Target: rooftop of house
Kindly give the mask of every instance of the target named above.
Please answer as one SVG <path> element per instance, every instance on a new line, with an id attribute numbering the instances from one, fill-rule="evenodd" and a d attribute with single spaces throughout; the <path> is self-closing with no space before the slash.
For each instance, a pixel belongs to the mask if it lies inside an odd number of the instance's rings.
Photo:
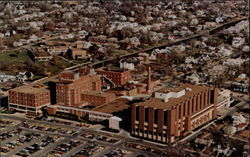
<path id="1" fill-rule="evenodd" d="M 71 48 L 71 51 L 75 52 L 76 51 L 84 52 L 84 53 L 88 50 L 81 48 Z"/>
<path id="2" fill-rule="evenodd" d="M 71 42 L 61 41 L 46 41 L 45 44 L 47 46 L 69 46 L 73 44 Z"/>
<path id="3" fill-rule="evenodd" d="M 11 91 L 20 92 L 20 93 L 33 94 L 41 93 L 46 91 L 50 91 L 47 89 L 48 87 L 41 84 L 31 84 L 29 85 L 22 86 L 12 89 L 11 90 Z"/>
<path id="4" fill-rule="evenodd" d="M 34 55 L 38 57 L 43 57 L 52 56 L 46 51 L 44 51 L 46 50 L 40 47 L 34 47 L 36 48 L 32 48 L 31 50 Z"/>
<path id="5" fill-rule="evenodd" d="M 173 92 L 179 92 L 183 90 L 185 90 L 185 94 L 177 98 L 173 97 L 168 98 L 168 100 L 166 103 L 163 99 L 159 98 L 153 98 L 144 102 L 136 104 L 136 105 L 141 106 L 157 108 L 162 109 L 168 110 L 172 110 L 176 105 L 186 100 L 187 100 L 192 97 L 203 91 L 208 90 L 211 88 L 207 86 L 200 86 L 188 84 L 182 84 L 182 85 L 176 88 L 167 88 L 169 89 L 164 88 L 157 91 L 157 92 L 161 93 L 160 92 L 166 93 Z M 186 90 L 187 89 L 189 90 Z"/>

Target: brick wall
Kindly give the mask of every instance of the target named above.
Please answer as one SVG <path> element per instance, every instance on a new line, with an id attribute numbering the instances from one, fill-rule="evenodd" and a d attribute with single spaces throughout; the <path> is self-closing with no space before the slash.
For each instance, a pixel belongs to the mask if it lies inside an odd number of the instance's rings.
<path id="1" fill-rule="evenodd" d="M 157 108 L 157 104 L 153 107 L 141 106 L 138 104 L 133 105 L 131 109 L 132 111 L 131 134 L 137 136 L 147 138 L 150 140 L 161 142 L 173 142 L 173 138 L 174 139 L 179 136 L 184 136 L 188 134 L 192 130 L 202 125 L 210 120 L 214 118 L 211 114 L 215 112 L 214 107 L 217 100 L 218 95 L 216 89 L 212 89 L 206 88 L 208 89 L 202 91 L 196 95 L 188 98 L 170 110 L 165 110 L 161 108 Z M 136 116 L 140 118 L 136 121 Z M 213 97 L 213 101 L 211 101 L 211 97 Z M 137 109 L 140 112 L 136 112 Z M 147 120 L 144 119 L 147 118 Z"/>
<path id="2" fill-rule="evenodd" d="M 46 89 L 44 89 L 44 90 L 38 93 L 27 93 L 19 92 L 11 90 L 9 92 L 9 103 L 12 104 L 16 104 L 28 106 L 36 107 L 51 103 L 50 102 L 50 91 Z"/>

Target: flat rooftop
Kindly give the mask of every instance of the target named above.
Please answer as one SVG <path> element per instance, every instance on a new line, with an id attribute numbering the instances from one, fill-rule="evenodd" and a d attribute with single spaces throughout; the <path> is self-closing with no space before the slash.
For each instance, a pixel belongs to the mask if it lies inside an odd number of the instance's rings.
<path id="1" fill-rule="evenodd" d="M 177 92 L 184 89 L 188 88 L 192 90 L 188 91 L 186 91 L 185 95 L 182 96 L 178 98 L 172 98 L 174 97 L 169 98 L 167 102 L 164 102 L 164 100 L 159 98 L 153 98 L 144 102 L 136 104 L 136 105 L 140 106 L 151 107 L 160 109 L 171 110 L 172 108 L 173 107 L 182 102 L 194 96 L 203 91 L 208 90 L 211 88 L 207 86 L 200 86 L 188 84 L 182 84 L 182 85 L 176 88 L 176 90 L 172 88 L 169 88 L 168 92 Z M 168 88 L 165 88 L 158 90 L 163 92 Z"/>
<path id="2" fill-rule="evenodd" d="M 129 108 L 130 107 L 132 106 L 128 104 L 129 102 L 129 100 L 124 98 L 120 98 L 118 99 L 117 99 L 107 104 L 99 106 L 93 109 L 92 111 L 94 111 L 106 113 L 112 113 L 121 111 Z"/>
<path id="3" fill-rule="evenodd" d="M 186 88 L 190 88 L 189 87 L 183 86 L 179 86 L 175 88 L 169 88 L 165 87 L 158 90 L 155 92 L 164 93 L 175 92 L 179 92 L 186 89 Z"/>
<path id="4" fill-rule="evenodd" d="M 105 92 L 91 91 L 85 91 L 87 92 L 83 92 L 82 94 L 89 95 L 91 95 L 103 97 L 115 96 L 115 93 Z"/>
<path id="5" fill-rule="evenodd" d="M 114 67 L 110 68 L 104 67 L 106 68 L 100 68 L 96 70 L 97 72 L 100 71 L 113 72 L 114 72 L 121 73 L 119 72 L 131 71 L 129 70 L 120 68 L 116 68 Z"/>
<path id="6" fill-rule="evenodd" d="M 43 57 L 52 56 L 46 51 L 44 51 L 46 50 L 40 47 L 34 47 L 36 48 L 32 48 L 31 50 L 34 55 L 38 57 Z"/>
<path id="7" fill-rule="evenodd" d="M 47 89 L 48 87 L 41 84 L 31 84 L 29 85 L 21 86 L 10 90 L 18 92 L 22 93 L 31 94 L 33 94 L 40 93 L 46 91 L 50 91 Z"/>

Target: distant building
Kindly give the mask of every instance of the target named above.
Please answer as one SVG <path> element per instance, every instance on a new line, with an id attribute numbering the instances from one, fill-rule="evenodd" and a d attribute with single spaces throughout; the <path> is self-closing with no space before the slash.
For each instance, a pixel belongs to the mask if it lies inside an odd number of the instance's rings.
<path id="1" fill-rule="evenodd" d="M 98 42 L 103 43 L 107 42 L 107 36 L 103 35 L 98 35 L 100 36 L 90 36 L 88 39 L 89 41 L 94 42 Z"/>
<path id="2" fill-rule="evenodd" d="M 222 107 L 226 107 L 226 108 L 230 107 L 230 104 L 234 101 L 232 100 L 231 99 L 231 94 L 230 90 L 224 89 L 219 91 L 218 102 L 217 107 L 218 109 Z"/>
<path id="3" fill-rule="evenodd" d="M 135 66 L 134 63 L 131 63 L 124 60 L 122 60 L 119 62 L 121 70 L 122 68 L 132 70 L 134 70 Z"/>
<path id="4" fill-rule="evenodd" d="M 225 126 L 223 129 L 224 133 L 228 135 L 233 135 L 237 132 L 237 128 L 235 126 L 229 125 L 230 126 Z"/>
<path id="5" fill-rule="evenodd" d="M 71 51 L 73 60 L 74 59 L 80 59 L 87 58 L 87 50 L 85 50 L 81 48 L 72 48 L 70 49 Z"/>
<path id="6" fill-rule="evenodd" d="M 236 67 L 240 67 L 243 63 L 247 61 L 248 60 L 240 58 L 232 59 L 231 58 L 227 59 L 224 63 L 223 61 L 223 65 L 228 66 Z"/>
<path id="7" fill-rule="evenodd" d="M 130 81 L 131 79 L 131 71 L 129 70 L 122 69 L 106 68 L 101 68 L 96 70 L 97 73 L 104 76 L 111 81 L 116 85 L 118 86 L 123 85 Z"/>
<path id="8" fill-rule="evenodd" d="M 67 46 L 50 46 L 52 47 L 48 48 L 48 53 L 52 55 L 58 55 L 63 54 L 67 52 L 68 52 L 69 47 Z"/>
<path id="9" fill-rule="evenodd" d="M 241 46 L 245 43 L 245 39 L 240 37 L 234 37 L 232 42 L 232 46 L 235 48 L 239 48 Z"/>
<path id="10" fill-rule="evenodd" d="M 50 105 L 50 92 L 47 88 L 47 86 L 41 85 L 26 85 L 28 86 L 23 86 L 19 87 L 9 90 L 9 109 L 12 109 L 20 111 L 26 112 L 27 114 L 38 115 L 42 113 L 41 109 L 46 106 Z"/>
<path id="11" fill-rule="evenodd" d="M 32 59 L 36 62 L 48 61 L 52 60 L 53 56 L 52 56 L 46 51 L 42 48 L 40 47 L 35 47 L 37 48 L 33 48 L 29 50 L 29 53 Z"/>
<path id="12" fill-rule="evenodd" d="M 233 125 L 236 126 L 241 124 L 245 124 L 246 122 L 246 118 L 241 114 L 236 114 L 232 116 L 233 121 Z"/>
<path id="13" fill-rule="evenodd" d="M 210 87 L 185 84 L 175 88 L 169 89 L 164 88 L 154 93 L 154 98 L 151 99 L 144 102 L 139 103 L 132 106 L 131 120 L 131 134 L 135 136 L 159 142 L 166 143 L 174 142 L 178 137 L 184 136 L 191 132 L 194 129 L 202 125 L 215 117 L 216 113 L 216 107 L 218 94 L 218 90 Z"/>
<path id="14" fill-rule="evenodd" d="M 4 73 L 0 73 L 0 82 L 4 82 L 16 80 L 16 77 L 13 75 L 9 75 Z"/>

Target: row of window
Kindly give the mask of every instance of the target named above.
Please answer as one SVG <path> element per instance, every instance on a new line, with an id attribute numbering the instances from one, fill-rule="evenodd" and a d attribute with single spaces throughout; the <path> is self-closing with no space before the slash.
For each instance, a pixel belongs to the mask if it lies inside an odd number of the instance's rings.
<path id="1" fill-rule="evenodd" d="M 210 93 L 213 91 L 209 92 L 208 93 L 208 94 L 205 92 L 202 93 L 197 96 L 193 97 L 190 101 L 189 99 L 186 103 L 184 103 L 177 107 L 178 117 L 176 118 L 180 118 L 179 119 L 184 116 L 187 116 L 196 112 L 211 104 L 210 102 L 213 102 L 214 97 L 210 95 L 212 95 L 214 94 Z M 210 100 L 209 97 L 209 95 L 210 96 Z"/>
<path id="2" fill-rule="evenodd" d="M 154 124 L 158 124 L 158 121 L 162 120 L 162 119 L 158 119 L 158 112 L 160 112 L 163 110 L 158 109 L 154 109 L 153 112 L 153 117 L 151 117 L 149 112 L 149 108 L 145 108 L 144 111 L 144 113 L 143 113 L 139 111 L 139 107 L 136 107 L 136 120 L 139 121 L 140 114 L 141 115 L 145 114 L 144 115 L 144 120 L 145 122 L 149 122 L 149 119 L 152 118 L 153 118 L 153 122 Z M 168 121 L 168 111 L 163 111 L 163 123 L 165 125 L 167 125 Z"/>
<path id="3" fill-rule="evenodd" d="M 35 108 L 31 108 L 22 106 L 18 106 L 16 105 L 10 104 L 10 107 L 15 108 L 17 108 L 25 110 L 36 111 Z"/>

